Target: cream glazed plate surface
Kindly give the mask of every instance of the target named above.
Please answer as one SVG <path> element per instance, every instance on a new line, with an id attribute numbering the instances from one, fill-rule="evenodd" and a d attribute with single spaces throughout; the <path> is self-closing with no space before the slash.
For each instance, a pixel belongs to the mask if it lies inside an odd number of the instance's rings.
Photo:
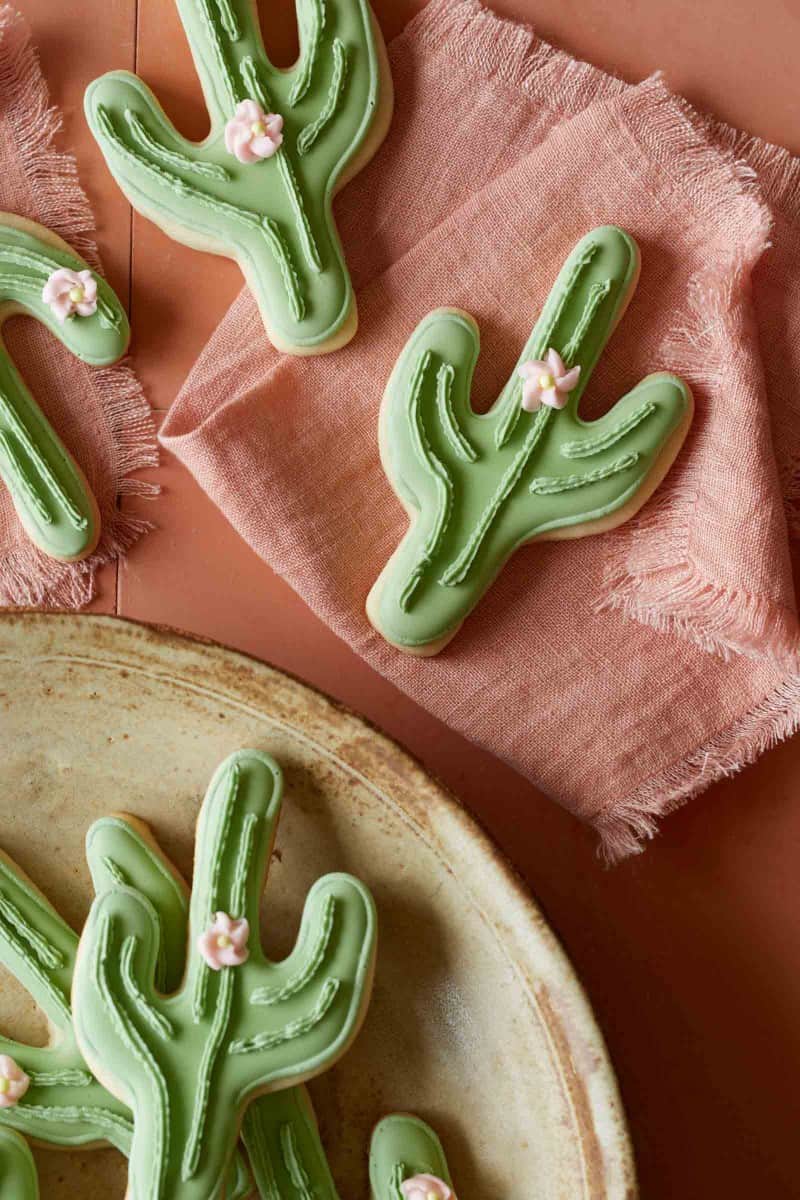
<path id="1" fill-rule="evenodd" d="M 263 909 L 268 951 L 282 956 L 293 943 L 303 900 L 314 879 L 328 871 L 347 870 L 363 879 L 375 895 L 379 917 L 378 963 L 373 1001 L 353 1049 L 311 1088 L 341 1200 L 368 1200 L 367 1162 L 370 1128 L 389 1110 L 413 1110 L 435 1127 L 444 1144 L 461 1200 L 631 1200 L 636 1194 L 631 1152 L 613 1073 L 582 988 L 533 900 L 496 850 L 456 802 L 402 750 L 357 718 L 287 675 L 228 650 L 165 631 L 104 617 L 8 613 L 0 615 L 0 738 L 3 748 L 0 848 L 15 859 L 77 930 L 87 914 L 92 893 L 82 846 L 86 830 L 97 817 L 124 810 L 146 820 L 179 869 L 189 878 L 198 809 L 210 777 L 225 755 L 244 746 L 267 750 L 281 763 L 287 790 Z M 123 1200 L 126 1177 L 124 1160 L 112 1150 L 68 1152 L 36 1149 L 42 1195 L 50 1200 L 95 1196 Z M 8 1036 L 44 1043 L 45 1019 L 21 987 L 3 971 L 0 975 L 0 1027 Z"/>

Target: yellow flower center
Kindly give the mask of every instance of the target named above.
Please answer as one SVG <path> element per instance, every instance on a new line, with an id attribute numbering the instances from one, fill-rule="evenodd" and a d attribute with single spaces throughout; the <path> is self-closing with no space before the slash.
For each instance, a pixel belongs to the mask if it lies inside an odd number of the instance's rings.
<path id="1" fill-rule="evenodd" d="M 3 1076 L 0 1080 L 0 1094 L 6 1095 L 10 1090 L 10 1080 Z"/>
<path id="2" fill-rule="evenodd" d="M 219 949 L 225 949 L 231 946 L 232 944 L 230 937 L 224 934 L 220 934 L 217 938 L 217 945 Z"/>
<path id="3" fill-rule="evenodd" d="M 440 1200 L 438 1195 L 435 1191 L 431 1190 L 426 1193 L 426 1200 Z"/>
<path id="4" fill-rule="evenodd" d="M 544 390 L 552 388 L 554 385 L 554 377 L 548 373 L 544 373 L 539 378 L 539 386 Z"/>
<path id="5" fill-rule="evenodd" d="M 70 301 L 77 304 L 84 300 L 84 287 L 76 285 L 69 292 L 69 297 Z"/>
<path id="6" fill-rule="evenodd" d="M 259 120 L 260 121 L 253 122 L 251 126 L 251 133 L 256 137 L 260 137 L 264 136 L 266 132 L 266 128 L 263 122 Z"/>

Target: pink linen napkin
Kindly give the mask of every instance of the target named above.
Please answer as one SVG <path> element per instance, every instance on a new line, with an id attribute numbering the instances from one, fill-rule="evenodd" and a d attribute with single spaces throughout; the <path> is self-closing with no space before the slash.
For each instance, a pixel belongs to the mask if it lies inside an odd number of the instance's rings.
<path id="1" fill-rule="evenodd" d="M 77 564 L 61 564 L 38 551 L 23 532 L 5 488 L 0 483 L 0 604 L 81 607 L 94 596 L 97 567 L 121 554 L 147 526 L 141 519 L 119 511 L 118 496 L 151 494 L 153 486 L 129 477 L 131 472 L 157 463 L 157 444 L 149 407 L 131 367 L 125 363 L 103 369 L 91 368 L 76 359 L 36 321 L 23 320 L 8 327 L 8 343 L 17 366 L 37 401 L 87 478 L 98 502 L 102 524 L 100 543 L 91 557 Z M 52 142 L 60 126 L 60 116 L 49 104 L 47 89 L 24 19 L 8 5 L 0 7 L 0 209 L 40 222 L 61 236 L 95 267 L 99 269 L 92 214 L 78 180 L 73 156 L 56 151 Z"/>
<path id="2" fill-rule="evenodd" d="M 542 43 L 526 28 L 498 19 L 475 0 L 434 0 L 389 48 L 397 96 L 392 132 L 374 162 L 341 193 L 336 211 L 359 299 L 360 333 L 343 352 L 313 360 L 283 357 L 268 346 L 250 293 L 242 292 L 194 368 L 163 427 L 162 437 L 254 549 L 364 658 L 440 719 L 508 761 L 599 832 L 605 853 L 613 859 L 638 850 L 665 813 L 793 730 L 800 712 L 797 621 L 786 515 L 797 495 L 800 446 L 800 167 L 786 153 L 705 121 L 655 79 L 631 87 Z M 519 551 L 451 644 L 434 659 L 412 659 L 385 644 L 364 616 L 365 595 L 401 536 L 407 521 L 381 470 L 376 441 L 380 397 L 396 357 L 421 316 L 441 304 L 465 308 L 480 322 L 483 347 L 474 382 L 477 405 L 489 404 L 503 384 L 567 253 L 584 232 L 608 221 L 628 228 L 642 247 L 640 288 L 592 379 L 583 414 L 595 416 L 648 372 L 665 369 L 684 375 L 696 394 L 697 416 L 690 437 L 667 481 L 628 529 L 580 541 L 532 545 Z"/>

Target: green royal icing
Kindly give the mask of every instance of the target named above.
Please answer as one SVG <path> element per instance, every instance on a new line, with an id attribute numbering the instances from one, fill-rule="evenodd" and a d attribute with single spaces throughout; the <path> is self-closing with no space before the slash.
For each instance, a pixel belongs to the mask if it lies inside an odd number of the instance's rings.
<path id="1" fill-rule="evenodd" d="M 127 1156 L 134 1127 L 129 1109 L 113 1097 L 89 1072 L 75 1040 L 69 1001 L 79 938 L 9 859 L 0 855 L 0 963 L 25 986 L 47 1017 L 55 1032 L 48 1047 L 32 1047 L 0 1037 L 0 1054 L 9 1054 L 30 1077 L 30 1088 L 16 1106 L 0 1110 L 0 1134 L 7 1134 L 9 1125 L 44 1144 L 65 1147 L 110 1143 Z M 111 817 L 95 822 L 87 839 L 87 858 L 97 892 L 126 883 L 137 887 L 158 912 L 163 932 L 156 976 L 159 987 L 168 990 L 178 985 L 184 969 L 188 892 L 161 854 L 134 827 L 121 818 Z M 229 1200 L 242 1200 L 251 1194 L 252 1182 L 241 1156 L 236 1155 L 228 1179 Z"/>
<path id="2" fill-rule="evenodd" d="M 39 1200 L 38 1178 L 32 1154 L 24 1138 L 8 1128 L 0 1127 L 0 1200 Z"/>
<path id="3" fill-rule="evenodd" d="M 77 1039 L 89 1063 L 112 1084 L 136 1115 L 130 1159 L 130 1195 L 155 1200 L 210 1200 L 218 1195 L 245 1104 L 260 1090 L 318 1074 L 345 1049 L 358 1024 L 367 998 L 375 947 L 375 913 L 364 885 L 346 875 L 327 875 L 314 886 L 307 900 L 296 949 L 278 965 L 264 957 L 258 938 L 260 895 L 280 806 L 280 773 L 269 756 L 244 750 L 225 761 L 212 779 L 200 816 L 190 913 L 188 964 L 180 986 L 165 996 L 154 986 L 162 937 L 167 938 L 167 926 L 145 893 L 118 883 L 130 873 L 115 846 L 111 829 L 95 859 L 106 875 L 108 889 L 98 894 L 84 930 L 74 984 Z M 213 972 L 197 950 L 197 940 L 219 910 L 250 922 L 249 959 L 242 965 Z M 292 1103 L 291 1091 L 259 1098 L 250 1109 L 269 1111 L 270 1103 Z M 175 916 L 169 936 L 176 936 L 181 923 Z"/>
<path id="4" fill-rule="evenodd" d="M 382 1120 L 374 1130 L 371 1144 L 369 1169 L 372 1194 L 375 1200 L 404 1200 L 399 1186 L 406 1180 L 420 1174 L 433 1175 L 452 1188 L 452 1182 L 443 1148 L 438 1137 L 430 1127 L 418 1118 L 408 1114 L 393 1114 Z"/>
<path id="5" fill-rule="evenodd" d="M 366 0 L 297 0 L 302 53 L 292 70 L 278 70 L 267 58 L 252 0 L 178 0 L 178 7 L 199 74 L 211 120 L 210 136 L 199 145 L 186 140 L 171 126 L 150 90 L 134 74 L 114 71 L 91 84 L 86 94 L 87 119 L 113 174 L 133 205 L 181 241 L 214 249 L 238 261 L 259 306 L 268 332 L 278 348 L 311 354 L 354 328 L 354 297 L 331 211 L 336 185 L 375 129 L 382 80 L 380 36 Z M 283 145 L 272 157 L 256 163 L 241 163 L 224 146 L 225 125 L 245 98 L 284 117 Z"/>
<path id="6" fill-rule="evenodd" d="M 8 488 L 20 520 L 31 540 L 45 553 L 63 560 L 80 559 L 93 549 L 98 535 L 96 507 L 84 479 L 32 396 L 0 340 L 0 477 Z M 92 365 L 110 365 L 122 356 L 129 341 L 129 328 L 123 308 L 109 285 L 97 274 L 98 308 L 91 317 L 71 316 L 61 325 L 42 298 L 42 290 L 51 273 L 64 266 L 77 271 L 88 269 L 87 264 L 69 249 L 53 244 L 53 237 L 45 229 L 7 214 L 0 214 L 0 317 L 21 310 L 42 322 L 73 354 Z"/>
<path id="7" fill-rule="evenodd" d="M 381 448 L 385 471 L 396 493 L 412 514 L 411 526 L 370 594 L 367 611 L 374 626 L 392 643 L 412 651 L 436 650 L 454 634 L 515 550 L 535 536 L 572 537 L 571 528 L 603 523 L 645 491 L 661 452 L 688 427 L 692 395 L 680 378 L 664 373 L 648 376 L 599 420 L 587 423 L 578 416 L 579 399 L 636 282 L 639 259 L 637 244 L 623 230 L 610 226 L 595 229 L 579 242 L 567 260 L 519 361 L 542 359 L 550 347 L 560 352 L 567 366 L 581 365 L 580 379 L 562 411 L 543 406 L 531 414 L 521 407 L 522 383 L 515 370 L 494 406 L 485 415 L 473 412 L 470 402 L 472 377 L 479 350 L 478 327 L 464 314 L 448 309 L 434 311 L 420 323 L 402 353 L 389 382 L 381 412 Z"/>
<path id="8" fill-rule="evenodd" d="M 305 1088 L 296 1088 L 279 1093 L 249 1106 L 241 1131 L 261 1200 L 340 1200 L 321 1142 L 313 1108 Z M 399 1184 L 416 1174 L 431 1174 L 451 1185 L 447 1163 L 438 1137 L 425 1123 L 413 1116 L 394 1114 L 383 1119 L 373 1133 L 370 1155 L 370 1181 L 373 1200 L 403 1200 Z"/>

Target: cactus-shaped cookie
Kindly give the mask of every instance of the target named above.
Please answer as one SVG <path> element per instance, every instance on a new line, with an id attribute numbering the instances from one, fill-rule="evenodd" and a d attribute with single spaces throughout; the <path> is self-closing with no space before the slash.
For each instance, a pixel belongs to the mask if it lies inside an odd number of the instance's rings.
<path id="1" fill-rule="evenodd" d="M 26 1141 L 11 1129 L 0 1127 L 0 1200 L 39 1200 L 38 1178 L 32 1155 Z"/>
<path id="2" fill-rule="evenodd" d="M 171 126 L 150 90 L 135 75 L 114 71 L 91 84 L 86 95 L 87 117 L 111 170 L 132 204 L 177 240 L 236 259 L 257 301 L 271 340 L 279 349 L 298 354 L 318 354 L 346 343 L 356 330 L 356 316 L 351 284 L 331 212 L 335 190 L 364 163 L 384 137 L 391 108 L 391 86 L 381 36 L 366 0 L 297 0 L 301 54 L 291 71 L 275 69 L 266 56 L 253 0 L 178 0 L 178 6 L 199 74 L 211 120 L 211 133 L 201 145 L 187 141 Z"/>
<path id="3" fill-rule="evenodd" d="M 130 1157 L 129 1195 L 140 1200 L 211 1200 L 219 1195 L 246 1104 L 260 1094 L 300 1082 L 323 1071 L 344 1052 L 357 1030 L 369 998 L 375 950 L 375 918 L 372 900 L 364 886 L 347 875 L 327 875 L 314 886 L 306 903 L 297 945 L 287 959 L 277 964 L 267 961 L 259 942 L 259 904 L 280 804 L 280 773 L 272 758 L 254 751 L 243 751 L 226 760 L 214 776 L 200 814 L 191 900 L 186 973 L 179 990 L 164 996 L 155 985 L 161 940 L 157 911 L 137 889 L 120 884 L 96 897 L 81 938 L 73 989 L 74 1023 L 80 1048 L 95 1074 L 134 1112 L 134 1134 Z"/>
<path id="4" fill-rule="evenodd" d="M 370 1184 L 374 1200 L 450 1200 L 453 1195 L 451 1178 L 446 1157 L 438 1135 L 424 1122 L 410 1114 L 392 1114 L 381 1121 L 373 1132 L 370 1155 Z"/>
<path id="5" fill-rule="evenodd" d="M 119 301 L 109 285 L 55 235 L 42 227 L 11 214 L 0 214 L 0 326 L 7 317 L 23 311 L 43 323 L 73 354 L 92 365 L 109 365 L 121 357 L 129 343 L 129 324 Z M 49 556 L 68 561 L 84 558 L 95 548 L 99 534 L 99 517 L 95 500 L 81 472 L 36 403 L 0 339 L 0 477 L 9 489 L 18 515 L 31 540 Z M 82 403 L 81 396 L 74 396 L 75 405 Z"/>
<path id="6" fill-rule="evenodd" d="M 34 1047 L 0 1038 L 0 1061 L 10 1058 L 27 1081 L 19 1099 L 0 1108 L 0 1134 L 10 1126 L 23 1131 L 42 1144 L 65 1147 L 111 1144 L 127 1156 L 134 1128 L 130 1111 L 93 1078 L 78 1048 L 73 1031 L 69 1001 L 78 942 L 77 936 L 11 860 L 0 854 L 0 964 L 26 987 L 47 1016 L 51 1035 L 47 1046 Z M 110 817 L 95 823 L 87 840 L 87 857 L 97 890 L 116 885 L 134 885 L 154 905 L 163 932 L 157 978 L 159 986 L 168 990 L 179 984 L 184 966 L 188 891 L 147 835 L 133 820 Z M 237 1155 L 229 1173 L 226 1200 L 242 1200 L 251 1194 L 252 1182 L 241 1156 Z"/>
<path id="7" fill-rule="evenodd" d="M 8 1062 L 14 1063 L 23 1078 L 23 1085 L 7 1089 L 5 1106 L 0 1107 L 0 1126 L 11 1126 L 42 1143 L 70 1147 L 108 1142 L 127 1154 L 134 1131 L 130 1112 L 93 1077 L 80 1051 L 73 1030 L 70 993 L 79 938 L 14 863 L 0 853 L 0 962 L 28 991 L 46 1017 L 51 1034 L 46 1046 L 31 1046 L 0 1037 L 0 1075 L 14 1076 Z"/>
<path id="8" fill-rule="evenodd" d="M 412 520 L 408 531 L 370 593 L 366 609 L 373 624 L 388 641 L 411 653 L 434 654 L 448 642 L 515 550 L 532 539 L 571 538 L 610 529 L 636 513 L 662 479 L 681 446 L 692 416 L 692 395 L 684 382 L 669 373 L 650 374 L 600 419 L 587 424 L 578 414 L 579 401 L 596 363 L 636 285 L 640 260 L 636 243 L 622 229 L 610 226 L 595 229 L 581 240 L 566 261 L 513 374 L 488 414 L 475 414 L 470 403 L 472 377 L 479 350 L 478 330 L 472 318 L 456 310 L 436 310 L 421 322 L 404 349 L 389 381 L 381 412 L 380 443 L 384 471 Z"/>

